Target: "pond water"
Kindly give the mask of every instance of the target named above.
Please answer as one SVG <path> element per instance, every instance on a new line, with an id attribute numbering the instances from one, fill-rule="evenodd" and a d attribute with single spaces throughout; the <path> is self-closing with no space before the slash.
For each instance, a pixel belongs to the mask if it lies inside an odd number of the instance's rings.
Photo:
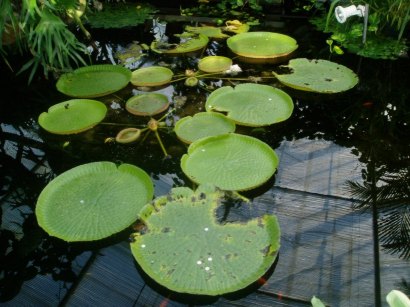
<path id="1" fill-rule="evenodd" d="M 274 78 L 260 78 L 279 68 L 274 64 L 259 65 L 243 63 L 233 59 L 243 70 L 235 79 L 201 79 L 198 86 L 188 88 L 182 80 L 161 88 L 140 88 L 130 85 L 118 92 L 98 99 L 107 105 L 109 112 L 103 122 L 93 129 L 77 135 L 58 136 L 42 131 L 37 122 L 38 115 L 52 105 L 70 98 L 56 91 L 55 80 L 39 80 L 27 87 L 24 78 L 9 75 L 1 85 L 3 94 L 1 117 L 1 251 L 0 300 L 4 306 L 53 306 L 58 305 L 81 306 L 178 306 L 188 304 L 206 304 L 218 306 L 308 306 L 313 295 L 332 306 L 373 306 L 385 301 L 385 297 L 390 290 L 399 289 L 408 294 L 410 278 L 409 259 L 409 208 L 409 144 L 410 92 L 408 76 L 410 62 L 407 57 L 394 61 L 372 60 L 348 54 L 341 56 L 330 55 L 323 34 L 317 32 L 304 20 L 291 19 L 275 21 L 253 29 L 283 33 L 294 37 L 299 45 L 296 56 L 312 59 L 327 59 L 349 67 L 359 76 L 360 82 L 356 87 L 342 94 L 310 94 L 285 87 Z M 292 116 L 284 122 L 261 128 L 238 127 L 237 132 L 256 137 L 271 146 L 279 156 L 279 166 L 273 178 L 259 188 L 243 194 L 253 200 L 252 205 L 235 205 L 224 217 L 228 222 L 273 213 L 278 217 L 281 230 L 281 246 L 278 259 L 266 275 L 244 290 L 225 296 L 212 298 L 181 295 L 164 289 L 148 278 L 136 265 L 129 249 L 128 237 L 133 231 L 132 227 L 110 238 L 96 242 L 69 244 L 47 235 L 37 224 L 34 210 L 38 194 L 53 177 L 75 166 L 94 161 L 108 161 L 133 164 L 148 172 L 154 183 L 156 196 L 167 194 L 172 187 L 185 186 L 193 188 L 194 184 L 185 176 L 180 167 L 180 159 L 188 148 L 175 137 L 173 126 L 178 119 L 204 110 L 205 101 L 210 93 L 223 85 L 234 85 L 245 82 L 257 82 L 282 89 L 292 97 L 295 106 Z M 148 91 L 163 93 L 170 99 L 174 111 L 165 118 L 166 128 L 159 131 L 168 154 L 166 158 L 153 133 L 142 142 L 126 145 L 109 141 L 123 128 L 145 125 L 150 118 L 131 115 L 125 110 L 124 103 L 130 96 Z M 149 44 L 154 37 L 149 28 L 140 27 L 124 31 L 102 31 L 93 34 L 99 48 L 91 54 L 97 63 L 117 63 L 116 52 L 123 51 L 136 41 Z M 229 55 L 225 42 L 212 40 L 203 53 L 195 56 L 169 57 L 148 52 L 133 64 L 132 69 L 144 66 L 162 65 L 182 74 L 188 69 L 196 69 L 199 58 L 208 55 Z M 166 25 L 166 35 L 179 34 L 186 23 L 171 22 Z M 378 211 L 360 210 L 378 203 Z M 373 234 L 378 225 L 378 235 Z"/>

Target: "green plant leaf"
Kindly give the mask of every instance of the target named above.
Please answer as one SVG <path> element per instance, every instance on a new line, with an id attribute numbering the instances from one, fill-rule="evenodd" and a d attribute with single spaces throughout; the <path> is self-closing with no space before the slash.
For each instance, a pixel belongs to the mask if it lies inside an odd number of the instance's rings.
<path id="1" fill-rule="evenodd" d="M 38 122 L 41 127 L 47 131 L 56 134 L 73 134 L 82 132 L 92 128 L 105 118 L 107 111 L 107 107 L 101 102 L 95 100 L 83 99 L 74 99 L 66 101 L 54 105 L 49 108 L 47 112 L 41 113 L 38 119 Z"/>
<path id="2" fill-rule="evenodd" d="M 169 107 L 169 103 L 168 98 L 166 95 L 159 93 L 144 93 L 146 94 L 141 94 L 133 96 L 127 100 L 125 107 L 127 111 L 135 115 L 142 116 L 150 116 L 158 114 L 164 111 Z"/>
<path id="3" fill-rule="evenodd" d="M 233 120 L 240 125 L 251 126 L 255 127 L 260 126 L 266 126 L 286 120 L 291 116 L 294 107 L 292 98 L 282 90 L 266 85 L 250 83 L 238 84 L 235 88 L 228 86 L 222 87 L 212 92 L 208 97 L 205 106 L 207 111 L 217 111 L 227 113 L 227 117 Z"/>
<path id="4" fill-rule="evenodd" d="M 390 307 L 409 307 L 410 305 L 410 299 L 402 292 L 398 290 L 391 290 L 386 297 L 386 299 Z"/>
<path id="5" fill-rule="evenodd" d="M 153 203 L 145 206 L 140 214 L 140 220 L 144 230 L 135 234 L 131 249 L 134 256 L 141 268 L 153 279 L 170 290 L 185 293 L 205 295 L 218 295 L 236 291 L 246 287 L 265 274 L 275 261 L 280 243 L 280 230 L 277 218 L 273 215 L 268 215 L 245 222 L 220 224 L 217 220 L 215 211 L 218 205 L 228 196 L 222 191 L 210 185 L 201 185 L 195 192 L 185 187 L 172 189 L 170 195 L 157 198 Z"/>
<path id="6" fill-rule="evenodd" d="M 198 67 L 201 71 L 209 73 L 212 73 L 223 72 L 229 69 L 232 64 L 232 60 L 230 58 L 222 56 L 209 56 L 202 58 L 198 63 Z"/>
<path id="7" fill-rule="evenodd" d="M 131 83 L 136 86 L 159 86 L 164 85 L 168 83 L 172 80 L 173 72 L 168 68 L 160 66 L 151 66 L 149 67 L 144 67 L 136 70 L 132 72 Z"/>
<path id="8" fill-rule="evenodd" d="M 57 82 L 56 86 L 59 91 L 69 96 L 83 98 L 91 98 L 104 96 L 115 92 L 127 86 L 131 78 L 131 71 L 119 65 L 102 64 L 100 65 L 93 65 L 79 68 L 70 73 L 63 74 Z"/>
<path id="9" fill-rule="evenodd" d="M 178 138 L 182 141 L 186 143 L 191 143 L 201 138 L 205 137 L 212 136 L 234 132 L 236 126 L 234 122 L 222 114 L 213 112 L 199 112 L 201 113 L 196 113 L 193 117 L 189 116 L 182 118 L 178 120 L 175 126 L 175 131 Z"/>
<path id="10" fill-rule="evenodd" d="M 358 76 L 350 69 L 342 65 L 326 60 L 312 60 L 304 58 L 299 58 L 290 60 L 288 65 L 284 66 L 292 70 L 290 74 L 279 74 L 273 73 L 279 81 L 287 86 L 300 90 L 322 93 L 336 93 L 348 90 L 354 87 L 359 81 Z"/>
<path id="11" fill-rule="evenodd" d="M 35 212 L 39 225 L 49 234 L 67 241 L 90 241 L 104 238 L 121 231 L 133 223 L 142 207 L 152 199 L 153 193 L 153 185 L 149 176 L 141 169 L 131 164 L 123 164 L 117 167 L 114 163 L 105 161 L 85 164 L 73 168 L 61 174 L 55 178 L 43 189 L 37 201 Z"/>
<path id="12" fill-rule="evenodd" d="M 199 139 L 191 144 L 188 149 L 188 153 L 183 155 L 181 159 L 181 167 L 184 173 L 193 181 L 199 184 L 210 183 L 224 190 L 249 190 L 258 187 L 270 179 L 276 170 L 279 160 L 273 149 L 265 143 L 255 138 L 248 136 L 231 133 L 222 135 L 208 137 Z"/>
<path id="13" fill-rule="evenodd" d="M 186 31 L 199 34 L 199 33 L 204 35 L 210 38 L 219 39 L 221 39 L 229 37 L 229 35 L 223 33 L 221 28 L 218 27 L 206 26 L 195 27 L 191 26 L 186 26 L 185 29 Z"/>
<path id="14" fill-rule="evenodd" d="M 182 33 L 183 34 L 175 35 L 181 38 L 181 42 L 178 44 L 170 44 L 158 41 L 153 41 L 150 47 L 154 52 L 162 54 L 174 55 L 174 56 L 196 52 L 203 49 L 207 45 L 209 41 L 208 37 L 202 34 L 198 34 L 186 32 Z"/>

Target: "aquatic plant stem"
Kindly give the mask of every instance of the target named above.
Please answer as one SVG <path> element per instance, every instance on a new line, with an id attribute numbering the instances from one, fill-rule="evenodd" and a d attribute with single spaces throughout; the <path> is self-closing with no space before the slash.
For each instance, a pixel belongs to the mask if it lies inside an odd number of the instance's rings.
<path id="1" fill-rule="evenodd" d="M 159 134 L 157 130 L 154 131 L 154 132 L 157 139 L 163 152 L 166 158 L 168 155 L 168 154 L 166 150 L 164 145 L 163 144 Z"/>

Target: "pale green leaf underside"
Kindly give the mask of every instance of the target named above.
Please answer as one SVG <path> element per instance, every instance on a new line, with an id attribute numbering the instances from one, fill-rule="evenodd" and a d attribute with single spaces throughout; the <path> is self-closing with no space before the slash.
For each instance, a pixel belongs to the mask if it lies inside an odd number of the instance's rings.
<path id="1" fill-rule="evenodd" d="M 59 91 L 71 97 L 86 98 L 101 97 L 115 92 L 127 86 L 131 78 L 131 71 L 119 65 L 101 64 L 103 65 L 93 65 L 80 68 L 70 73 L 63 74 L 57 82 L 56 86 Z"/>
<path id="2" fill-rule="evenodd" d="M 57 134 L 72 134 L 82 132 L 95 126 L 105 118 L 107 111 L 107 107 L 101 102 L 95 100 L 85 99 L 74 99 L 65 101 L 52 106 L 48 109 L 48 112 L 41 113 L 38 119 L 39 124 L 41 127 L 49 132 Z"/>
<path id="3" fill-rule="evenodd" d="M 131 81 L 132 84 L 138 86 L 158 86 L 166 84 L 170 82 L 173 76 L 173 72 L 169 69 L 165 67 L 157 66 L 152 66 L 150 67 L 146 67 L 138 69 L 132 72 Z"/>
<path id="4" fill-rule="evenodd" d="M 289 36 L 282 34 L 270 32 L 247 32 L 235 35 L 227 39 L 227 44 L 231 51 L 241 56 L 256 58 L 273 58 L 286 55 L 296 50 L 298 46 L 296 40 Z"/>
<path id="5" fill-rule="evenodd" d="M 175 126 L 175 132 L 179 139 L 186 143 L 191 143 L 201 138 L 211 136 L 234 132 L 236 126 L 234 122 L 222 114 L 213 112 L 201 112 L 194 115 L 193 117 L 189 116 L 183 118 L 178 121 Z"/>
<path id="6" fill-rule="evenodd" d="M 123 164 L 117 167 L 113 162 L 94 162 L 75 167 L 63 173 L 51 181 L 43 190 L 38 199 L 35 211 L 39 225 L 52 236 L 68 241 L 89 241 L 102 239 L 123 230 L 135 221 L 141 208 L 153 198 L 153 185 L 150 178 L 141 168 L 128 164 Z"/>
<path id="7" fill-rule="evenodd" d="M 304 58 L 299 58 L 290 60 L 288 65 L 283 67 L 289 67 L 292 71 L 288 74 L 274 74 L 280 82 L 290 87 L 300 90 L 322 93 L 336 93 L 345 91 L 354 87 L 359 81 L 358 76 L 350 69 L 342 65 L 326 60 L 312 60 Z"/>
<path id="8" fill-rule="evenodd" d="M 181 167 L 184 173 L 193 181 L 200 184 L 210 183 L 224 190 L 249 190 L 261 185 L 271 178 L 274 173 L 279 162 L 277 155 L 271 147 L 265 143 L 255 138 L 248 136 L 231 133 L 222 135 L 209 137 L 197 140 L 190 145 L 188 149 L 188 153 L 183 155 L 181 159 Z"/>
<path id="9" fill-rule="evenodd" d="M 276 216 L 268 215 L 243 223 L 235 223 L 219 224 L 215 217 L 215 209 L 225 194 L 211 185 L 202 185 L 195 192 L 185 187 L 172 189 L 170 195 L 157 198 L 153 204 L 146 205 L 139 215 L 147 228 L 143 234 L 137 233 L 131 247 L 132 253 L 143 270 L 152 278 L 160 284 L 175 292 L 206 295 L 218 295 L 236 291 L 244 288 L 265 274 L 275 260 L 280 242 L 280 231 Z"/>
<path id="10" fill-rule="evenodd" d="M 240 125 L 251 126 L 264 126 L 269 125 L 286 120 L 291 116 L 294 107 L 292 98 L 282 90 L 266 85 L 250 83 L 238 84 L 235 88 L 228 86 L 222 87 L 212 92 L 207 99 L 205 107 L 207 111 L 213 111 L 226 112 L 228 118 L 230 118 Z"/>

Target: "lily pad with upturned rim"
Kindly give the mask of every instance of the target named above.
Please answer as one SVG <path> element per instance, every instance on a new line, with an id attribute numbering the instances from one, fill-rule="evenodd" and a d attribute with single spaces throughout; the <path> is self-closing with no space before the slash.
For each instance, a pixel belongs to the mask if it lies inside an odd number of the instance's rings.
<path id="1" fill-rule="evenodd" d="M 187 54 L 191 53 L 196 52 L 203 49 L 207 45 L 209 41 L 208 37 L 202 34 L 198 34 L 186 32 L 178 35 L 181 39 L 181 43 L 173 45 L 157 41 L 152 41 L 150 48 L 156 53 L 172 55 L 177 56 L 183 54 Z"/>
<path id="2" fill-rule="evenodd" d="M 117 143 L 126 144 L 131 143 L 137 140 L 138 140 L 141 135 L 141 129 L 135 128 L 127 128 L 122 130 L 116 135 L 115 140 Z"/>
<path id="3" fill-rule="evenodd" d="M 178 120 L 175 126 L 175 131 L 178 138 L 182 141 L 186 143 L 191 143 L 201 138 L 234 132 L 236 127 L 235 123 L 231 120 L 222 114 L 214 112 L 200 112 L 191 117 L 192 116 L 187 116 Z"/>
<path id="4" fill-rule="evenodd" d="M 232 60 L 230 58 L 222 56 L 209 56 L 202 58 L 198 63 L 198 67 L 201 71 L 209 73 L 212 73 L 223 72 L 229 69 L 232 64 Z"/>
<path id="5" fill-rule="evenodd" d="M 201 27 L 186 26 L 185 29 L 186 31 L 199 34 L 199 33 L 204 35 L 210 38 L 219 39 L 223 39 L 229 37 L 229 35 L 223 33 L 221 28 L 217 27 L 209 26 L 199 26 Z"/>
<path id="6" fill-rule="evenodd" d="M 57 82 L 56 86 L 59 91 L 69 96 L 80 98 L 92 98 L 104 96 L 118 91 L 127 86 L 131 78 L 131 71 L 124 67 L 118 65 L 103 64 L 99 65 L 93 65 L 79 68 L 71 72 L 62 75 Z"/>
<path id="7" fill-rule="evenodd" d="M 135 115 L 142 116 L 152 116 L 160 113 L 166 110 L 169 106 L 169 101 L 167 96 L 159 93 L 148 93 L 136 95 L 127 100 L 126 105 L 126 110 L 131 113 Z"/>
<path id="8" fill-rule="evenodd" d="M 222 87 L 212 92 L 208 97 L 205 106 L 207 111 L 213 111 L 226 112 L 227 117 L 235 121 L 238 125 L 242 125 L 255 127 L 260 126 L 266 126 L 286 120 L 291 116 L 294 107 L 292 99 L 288 94 L 281 90 L 267 85 L 248 83 L 238 84 L 235 88 L 228 86 Z"/>
<path id="9" fill-rule="evenodd" d="M 41 113 L 38 119 L 39 125 L 48 132 L 56 134 L 73 134 L 82 132 L 92 128 L 104 119 L 107 112 L 107 108 L 104 103 L 95 100 L 85 99 L 74 99 L 66 101 L 54 105 L 49 108 L 47 112 Z"/>
<path id="10" fill-rule="evenodd" d="M 102 239 L 119 232 L 133 223 L 142 207 L 153 198 L 153 184 L 147 173 L 141 169 L 131 164 L 123 164 L 118 166 L 111 162 L 104 161 L 89 163 L 75 167 L 61 174 L 48 183 L 39 196 L 35 211 L 39 225 L 50 235 L 68 241 L 89 241 Z"/>
<path id="11" fill-rule="evenodd" d="M 280 230 L 276 215 L 267 215 L 244 222 L 235 222 L 220 224 L 217 220 L 215 212 L 216 208 L 226 197 L 226 193 L 210 185 L 200 185 L 195 192 L 188 188 L 184 187 L 172 189 L 169 195 L 156 198 L 152 204 L 148 204 L 141 210 L 140 219 L 144 226 L 144 231 L 135 234 L 134 241 L 131 245 L 131 250 L 138 263 L 145 272 L 158 283 L 173 291 L 198 295 L 219 295 L 236 291 L 245 288 L 263 276 L 273 264 L 277 256 L 280 244 Z"/>
<path id="12" fill-rule="evenodd" d="M 132 72 L 131 83 L 136 86 L 159 86 L 167 84 L 171 81 L 173 76 L 173 72 L 168 68 L 160 66 L 152 66 L 150 67 L 144 67 L 136 70 Z"/>
<path id="13" fill-rule="evenodd" d="M 350 69 L 342 65 L 330 61 L 317 59 L 315 60 L 310 60 L 305 58 L 291 59 L 288 65 L 282 66 L 291 69 L 290 74 L 274 74 L 279 81 L 287 86 L 300 90 L 321 93 L 336 93 L 348 90 L 354 87 L 359 81 L 358 76 Z"/>
<path id="14" fill-rule="evenodd" d="M 296 40 L 289 36 L 282 34 L 271 32 L 245 32 L 233 36 L 227 39 L 227 44 L 230 50 L 237 55 L 243 60 L 251 62 L 261 62 L 278 63 L 288 58 L 298 47 Z"/>
<path id="15" fill-rule="evenodd" d="M 193 181 L 199 184 L 211 183 L 224 190 L 235 190 L 240 191 L 253 189 L 261 185 L 270 179 L 275 172 L 279 161 L 278 157 L 273 149 L 267 144 L 253 137 L 231 133 L 222 135 L 208 137 L 200 139 L 192 143 L 188 148 L 188 153 L 183 155 L 181 159 L 181 167 L 184 173 Z"/>

